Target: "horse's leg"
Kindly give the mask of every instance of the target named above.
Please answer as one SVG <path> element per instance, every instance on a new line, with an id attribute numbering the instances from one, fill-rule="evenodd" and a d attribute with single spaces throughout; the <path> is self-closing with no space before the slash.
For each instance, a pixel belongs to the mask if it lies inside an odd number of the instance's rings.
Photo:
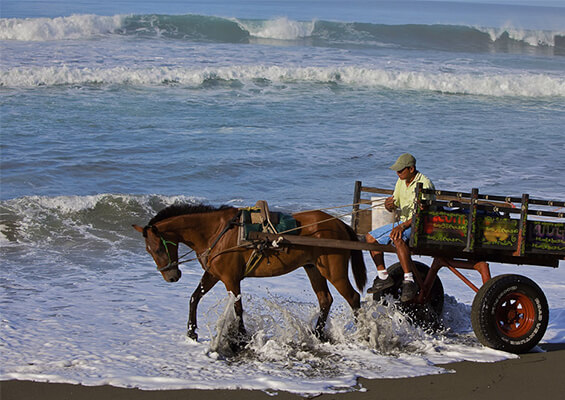
<path id="1" fill-rule="evenodd" d="M 239 328 L 238 326 L 239 332 L 242 338 L 246 337 L 246 331 L 243 320 L 243 312 L 242 301 L 240 297 L 234 304 L 234 308 L 237 319 L 238 317 Z M 237 298 L 241 295 L 240 286 L 240 280 L 234 280 L 232 281 L 223 281 L 225 285 L 227 291 L 230 292 Z"/>
<path id="2" fill-rule="evenodd" d="M 189 305 L 189 317 L 187 327 L 187 335 L 192 339 L 197 340 L 196 328 L 197 330 L 197 307 L 200 300 L 218 281 L 218 279 L 207 272 L 206 271 L 203 275 L 199 284 L 194 292 L 191 297 Z"/>
<path id="3" fill-rule="evenodd" d="M 333 300 L 327 284 L 327 280 L 321 275 L 319 270 L 313 265 L 307 265 L 303 267 L 307 273 L 313 289 L 318 299 L 320 308 L 319 316 L 315 328 L 315 334 L 319 339 L 324 340 L 326 339 L 324 331 L 327 319 Z"/>
<path id="4" fill-rule="evenodd" d="M 236 315 L 238 326 L 238 332 L 235 336 L 230 338 L 230 347 L 233 352 L 236 353 L 243 349 L 248 342 L 248 338 L 243 319 L 243 312 L 242 301 L 240 297 L 240 280 L 236 279 L 232 280 L 222 280 L 225 285 L 227 291 L 232 293 L 237 299 L 234 304 L 234 310 Z"/>
<path id="5" fill-rule="evenodd" d="M 354 289 L 349 280 L 348 273 L 348 257 L 338 254 L 327 254 L 329 255 L 320 256 L 316 265 L 324 277 L 328 279 L 349 304 L 354 311 L 354 314 L 360 307 L 360 294 Z"/>

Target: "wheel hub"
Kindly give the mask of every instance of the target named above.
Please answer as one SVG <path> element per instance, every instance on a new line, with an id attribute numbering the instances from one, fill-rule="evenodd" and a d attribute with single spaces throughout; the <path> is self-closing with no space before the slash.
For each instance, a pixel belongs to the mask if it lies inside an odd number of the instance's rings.
<path id="1" fill-rule="evenodd" d="M 505 335 L 514 338 L 518 338 L 526 334 L 533 328 L 535 321 L 535 307 L 530 298 L 520 293 L 511 293 L 502 298 L 496 309 L 497 328 Z"/>

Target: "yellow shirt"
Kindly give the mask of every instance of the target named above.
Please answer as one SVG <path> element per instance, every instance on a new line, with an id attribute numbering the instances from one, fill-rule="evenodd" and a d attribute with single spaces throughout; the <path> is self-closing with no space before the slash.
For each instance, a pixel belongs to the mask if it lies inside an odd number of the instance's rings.
<path id="1" fill-rule="evenodd" d="M 424 189 L 429 189 L 436 190 L 431 180 L 424 175 L 418 172 L 412 182 L 407 186 L 405 181 L 398 179 L 396 183 L 393 195 L 396 207 L 399 212 L 400 220 L 402 222 L 409 220 L 414 215 L 414 201 L 416 196 L 415 192 L 418 183 L 422 181 Z"/>

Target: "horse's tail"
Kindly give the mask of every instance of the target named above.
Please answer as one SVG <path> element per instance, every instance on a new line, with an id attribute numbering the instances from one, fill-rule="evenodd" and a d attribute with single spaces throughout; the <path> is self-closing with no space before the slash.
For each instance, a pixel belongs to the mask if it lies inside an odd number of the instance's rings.
<path id="1" fill-rule="evenodd" d="M 350 254 L 350 258 L 352 269 L 353 274 L 357 288 L 362 292 L 367 282 L 367 273 L 366 266 L 364 261 L 363 254 L 361 250 L 351 250 Z M 350 240 L 355 241 L 359 240 L 354 230 L 348 225 L 344 224 L 350 237 Z"/>

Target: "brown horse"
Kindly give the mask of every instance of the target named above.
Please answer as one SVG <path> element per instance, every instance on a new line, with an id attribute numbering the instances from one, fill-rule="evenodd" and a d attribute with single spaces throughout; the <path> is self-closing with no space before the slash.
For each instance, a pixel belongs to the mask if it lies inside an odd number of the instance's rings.
<path id="1" fill-rule="evenodd" d="M 197 340 L 197 307 L 201 298 L 220 280 L 224 283 L 226 290 L 236 296 L 240 296 L 240 281 L 246 277 L 269 277 L 282 275 L 304 266 L 319 303 L 320 310 L 314 333 L 320 338 L 324 337 L 323 331 L 333 299 L 328 288 L 327 281 L 331 282 L 354 310 L 360 308 L 360 296 L 351 285 L 348 276 L 348 262 L 351 257 L 352 270 L 357 287 L 361 292 L 366 282 L 366 268 L 361 251 L 357 250 L 332 249 L 306 246 L 293 246 L 285 250 L 266 249 L 263 257 L 253 270 L 246 274 L 246 265 L 253 250 L 242 246 L 238 246 L 238 231 L 235 227 L 237 223 L 238 209 L 224 206 L 217 208 L 201 205 L 173 205 L 161 211 L 144 227 L 133 225 L 145 237 L 146 249 L 153 258 L 164 279 L 169 282 L 176 282 L 181 278 L 181 272 L 178 268 L 178 242 L 186 244 L 195 252 L 205 272 L 191 297 L 189 307 L 188 336 Z M 350 240 L 357 240 L 357 236 L 349 226 L 321 211 L 309 211 L 292 215 L 301 227 L 299 235 L 308 237 Z M 239 321 L 239 333 L 244 337 L 246 333 L 242 317 L 243 310 L 240 297 L 235 303 L 235 311 Z"/>

